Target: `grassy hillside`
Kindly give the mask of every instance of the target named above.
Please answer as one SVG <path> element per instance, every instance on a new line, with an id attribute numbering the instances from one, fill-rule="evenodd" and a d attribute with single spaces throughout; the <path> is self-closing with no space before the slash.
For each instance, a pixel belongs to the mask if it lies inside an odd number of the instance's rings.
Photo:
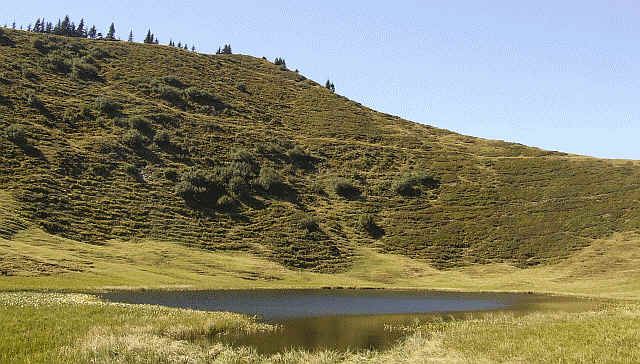
<path id="1" fill-rule="evenodd" d="M 476 264 L 524 267 L 557 263 L 616 233 L 632 232 L 640 228 L 640 166 L 635 162 L 604 160 L 547 151 L 516 144 L 472 138 L 374 111 L 334 93 L 299 74 L 262 59 L 243 55 L 204 55 L 164 46 L 46 36 L 5 29 L 0 43 L 0 237 L 4 254 L 0 262 L 0 272 L 5 275 L 36 276 L 55 272 L 92 271 L 95 257 L 78 262 L 62 253 L 51 260 L 15 247 L 22 241 L 35 242 L 39 233 L 57 236 L 46 241 L 61 243 L 60 251 L 73 250 L 70 239 L 96 251 L 122 241 L 122 253 L 136 240 L 177 242 L 192 248 L 221 252 L 241 251 L 244 255 L 269 260 L 288 268 L 322 272 L 345 272 L 362 259 L 365 251 L 417 258 L 438 269 L 470 266 Z M 137 261 L 125 255 L 112 255 L 119 261 Z M 211 268 L 202 262 L 203 272 Z"/>

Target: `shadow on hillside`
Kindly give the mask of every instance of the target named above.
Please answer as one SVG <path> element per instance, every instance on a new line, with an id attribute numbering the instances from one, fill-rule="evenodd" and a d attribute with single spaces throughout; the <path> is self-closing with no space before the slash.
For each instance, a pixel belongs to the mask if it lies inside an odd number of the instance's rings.
<path id="1" fill-rule="evenodd" d="M 370 235 L 375 239 L 379 239 L 383 237 L 386 233 L 384 229 L 376 224 L 374 224 L 374 225 L 368 228 L 367 230 Z"/>
<path id="2" fill-rule="evenodd" d="M 147 161 L 153 164 L 161 164 L 162 162 L 161 158 L 160 158 L 151 150 L 147 148 L 137 148 L 133 150 L 137 153 L 135 154 Z"/>
<path id="3" fill-rule="evenodd" d="M 0 35 L 0 46 L 4 46 L 15 47 L 16 45 L 16 43 L 6 35 Z"/>
<path id="4" fill-rule="evenodd" d="M 295 189 L 288 185 L 283 183 L 273 187 L 272 189 L 268 191 L 262 190 L 261 193 L 265 197 L 283 201 L 289 202 L 293 204 L 300 205 L 300 202 L 298 193 Z"/>
<path id="5" fill-rule="evenodd" d="M 48 163 L 48 161 L 46 157 L 39 149 L 34 146 L 30 144 L 25 144 L 20 146 L 20 147 L 25 154 L 26 155 L 33 158 L 37 158 L 43 161 Z"/>
<path id="6" fill-rule="evenodd" d="M 7 106 L 12 106 L 12 104 L 8 97 L 4 96 L 5 95 L 0 95 L 0 105 Z M 0 79 L 1 81 L 1 77 Z"/>

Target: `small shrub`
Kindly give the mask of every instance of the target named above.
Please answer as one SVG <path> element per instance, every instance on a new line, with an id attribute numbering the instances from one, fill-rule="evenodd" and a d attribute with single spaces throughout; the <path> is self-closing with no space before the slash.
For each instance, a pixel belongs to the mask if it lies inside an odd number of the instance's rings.
<path id="1" fill-rule="evenodd" d="M 11 124 L 5 129 L 5 133 L 8 140 L 18 145 L 25 145 L 27 142 L 26 135 L 24 129 L 20 126 L 16 124 Z"/>
<path id="2" fill-rule="evenodd" d="M 282 178 L 278 172 L 272 168 L 268 167 L 264 167 L 260 169 L 259 176 L 257 180 L 258 184 L 267 191 L 272 191 L 283 184 Z"/>
<path id="3" fill-rule="evenodd" d="M 239 176 L 234 176 L 229 179 L 228 187 L 229 191 L 235 196 L 240 197 L 244 197 L 248 196 L 249 192 L 249 186 L 247 182 L 243 177 Z"/>
<path id="4" fill-rule="evenodd" d="M 170 138 L 169 134 L 165 131 L 159 131 L 155 136 L 155 140 L 154 138 L 155 143 L 159 146 L 163 146 L 170 145 Z"/>
<path id="5" fill-rule="evenodd" d="M 178 88 L 182 88 L 185 86 L 183 82 L 178 79 L 174 76 L 165 76 L 161 78 L 161 82 L 162 82 L 170 86 Z"/>
<path id="6" fill-rule="evenodd" d="M 177 195 L 178 195 L 187 201 L 193 202 L 197 201 L 197 196 L 198 196 L 206 192 L 206 188 L 197 186 L 189 181 L 185 180 L 181 180 L 180 182 L 176 184 L 175 190 Z"/>
<path id="7" fill-rule="evenodd" d="M 240 81 L 236 83 L 236 88 L 242 92 L 244 92 L 246 93 L 248 89 L 247 90 L 247 86 L 244 82 Z"/>
<path id="8" fill-rule="evenodd" d="M 169 169 L 164 172 L 164 176 L 167 180 L 175 182 L 177 181 L 179 176 L 178 175 L 177 171 L 174 169 Z"/>
<path id="9" fill-rule="evenodd" d="M 92 57 L 96 59 L 103 59 L 107 58 L 111 56 L 109 52 L 107 50 L 100 48 L 95 47 L 90 49 L 88 54 Z"/>
<path id="10" fill-rule="evenodd" d="M 358 219 L 358 228 L 365 231 L 369 231 L 373 230 L 376 226 L 373 215 L 369 214 L 361 214 Z"/>
<path id="11" fill-rule="evenodd" d="M 192 168 L 182 173 L 181 180 L 176 186 L 176 193 L 188 202 L 207 203 L 215 203 L 219 197 L 225 193 L 224 181 L 220 180 L 218 176 L 214 173 L 206 172 L 196 168 Z"/>
<path id="12" fill-rule="evenodd" d="M 71 72 L 72 65 L 70 61 L 66 58 L 58 53 L 52 53 L 47 56 L 46 61 L 47 67 L 51 70 L 58 73 L 66 74 Z"/>
<path id="13" fill-rule="evenodd" d="M 153 133 L 153 128 L 151 122 L 147 119 L 143 117 L 136 116 L 129 119 L 129 127 L 138 131 L 146 135 L 149 135 Z"/>
<path id="14" fill-rule="evenodd" d="M 230 166 L 232 175 L 236 176 L 240 176 L 244 178 L 250 178 L 255 176 L 258 172 L 258 165 L 256 160 L 252 153 L 244 149 L 237 149 L 232 152 L 231 157 L 232 162 Z"/>
<path id="15" fill-rule="evenodd" d="M 292 149 L 287 152 L 290 163 L 291 163 L 301 168 L 311 168 L 315 160 L 315 158 L 306 151 L 301 147 L 301 146 L 297 145 Z"/>
<path id="16" fill-rule="evenodd" d="M 129 130 L 123 134 L 122 139 L 123 144 L 124 144 L 134 149 L 136 149 L 140 148 L 144 145 L 145 141 L 144 137 L 139 131 L 135 130 Z"/>
<path id="17" fill-rule="evenodd" d="M 26 96 L 27 104 L 32 107 L 37 108 L 42 108 L 44 105 L 40 98 L 39 98 L 33 90 L 28 90 Z"/>
<path id="18" fill-rule="evenodd" d="M 232 197 L 228 195 L 222 195 L 217 201 L 217 205 L 220 210 L 225 211 L 229 211 L 233 210 L 236 204 L 236 200 Z"/>
<path id="19" fill-rule="evenodd" d="M 37 79 L 38 77 L 31 67 L 25 64 L 22 64 L 21 67 L 21 72 L 23 77 L 27 79 Z"/>
<path id="20" fill-rule="evenodd" d="M 38 38 L 35 38 L 32 43 L 34 48 L 42 52 L 44 52 L 48 49 L 46 49 L 46 44 L 42 39 Z"/>
<path id="21" fill-rule="evenodd" d="M 423 172 L 418 172 L 416 173 L 408 173 L 400 177 L 400 179 L 395 182 L 392 187 L 395 192 L 400 195 L 405 196 L 415 196 L 421 193 L 420 192 L 419 187 L 435 188 L 439 185 L 439 181 L 435 178 Z"/>
<path id="22" fill-rule="evenodd" d="M 349 198 L 357 196 L 360 194 L 359 188 L 349 181 L 343 178 L 336 178 L 331 181 L 331 186 L 335 193 L 343 197 Z"/>
<path id="23" fill-rule="evenodd" d="M 308 232 L 312 232 L 320 230 L 319 224 L 315 218 L 309 215 L 303 213 L 299 213 L 296 217 L 298 227 L 302 230 L 306 230 Z"/>
<path id="24" fill-rule="evenodd" d="M 206 104 L 207 103 L 215 103 L 220 101 L 217 98 L 207 91 L 201 89 L 197 87 L 190 87 L 183 91 L 185 96 L 188 100 L 193 102 Z"/>
<path id="25" fill-rule="evenodd" d="M 132 176 L 136 176 L 139 174 L 136 166 L 132 164 L 126 164 L 125 167 L 125 173 L 128 175 Z"/>
<path id="26" fill-rule="evenodd" d="M 181 91 L 173 86 L 163 85 L 157 85 L 153 88 L 153 92 L 159 95 L 159 97 L 174 104 L 179 104 L 183 102 L 182 95 Z"/>
<path id="27" fill-rule="evenodd" d="M 71 74 L 72 78 L 79 80 L 94 80 L 98 78 L 98 71 L 96 67 L 90 64 L 84 62 L 78 59 L 74 59 L 72 66 L 72 72 Z"/>
<path id="28" fill-rule="evenodd" d="M 84 63 L 89 64 L 96 66 L 97 64 L 97 62 L 95 58 L 90 55 L 86 55 L 82 57 L 81 56 L 80 61 Z"/>
<path id="29" fill-rule="evenodd" d="M 120 106 L 115 100 L 110 97 L 106 96 L 98 96 L 94 102 L 95 109 L 105 114 L 110 115 L 114 114 L 120 110 Z"/>
<path id="30" fill-rule="evenodd" d="M 258 143 L 256 146 L 257 151 L 262 155 L 273 156 L 281 156 L 285 154 L 285 151 L 283 147 L 275 143 L 267 143 L 261 142 L 263 143 Z"/>

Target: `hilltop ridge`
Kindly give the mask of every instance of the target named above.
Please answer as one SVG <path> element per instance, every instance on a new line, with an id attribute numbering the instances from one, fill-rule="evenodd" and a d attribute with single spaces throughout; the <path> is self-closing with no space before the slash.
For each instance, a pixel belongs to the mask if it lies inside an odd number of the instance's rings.
<path id="1" fill-rule="evenodd" d="M 466 136 L 371 110 L 331 91 L 300 74 L 260 58 L 243 55 L 205 55 L 166 46 L 69 38 L 4 29 L 0 48 L 0 238 L 8 239 L 29 229 L 40 229 L 50 234 L 98 246 L 113 240 L 153 239 L 174 242 L 208 250 L 248 252 L 291 268 L 323 272 L 340 272 L 352 266 L 357 246 L 419 259 L 439 269 L 500 262 L 521 267 L 557 263 L 599 239 L 640 229 L 640 168 L 636 162 L 598 159 Z M 9 275 L 20 255 L 11 249 L 0 264 Z"/>

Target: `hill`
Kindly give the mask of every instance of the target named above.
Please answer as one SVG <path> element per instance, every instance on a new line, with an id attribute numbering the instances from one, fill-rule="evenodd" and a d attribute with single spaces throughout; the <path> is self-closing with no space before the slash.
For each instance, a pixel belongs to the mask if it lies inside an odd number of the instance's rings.
<path id="1" fill-rule="evenodd" d="M 635 161 L 602 160 L 466 136 L 376 112 L 335 93 L 297 73 L 263 59 L 242 55 L 205 55 L 160 45 L 68 38 L 4 29 L 0 46 L 0 234 L 3 254 L 0 269 L 4 274 L 44 275 L 62 271 L 91 271 L 91 262 L 46 261 L 12 246 L 11 239 L 42 231 L 58 237 L 49 242 L 76 241 L 98 250 L 114 241 L 131 242 L 142 239 L 172 242 L 215 252 L 241 251 L 291 268 L 321 272 L 341 272 L 352 268 L 363 248 L 421 260 L 438 269 L 499 263 L 521 267 L 555 264 L 616 233 L 635 232 L 640 226 L 640 168 Z M 128 257 L 114 254 L 113 259 L 127 261 Z"/>

